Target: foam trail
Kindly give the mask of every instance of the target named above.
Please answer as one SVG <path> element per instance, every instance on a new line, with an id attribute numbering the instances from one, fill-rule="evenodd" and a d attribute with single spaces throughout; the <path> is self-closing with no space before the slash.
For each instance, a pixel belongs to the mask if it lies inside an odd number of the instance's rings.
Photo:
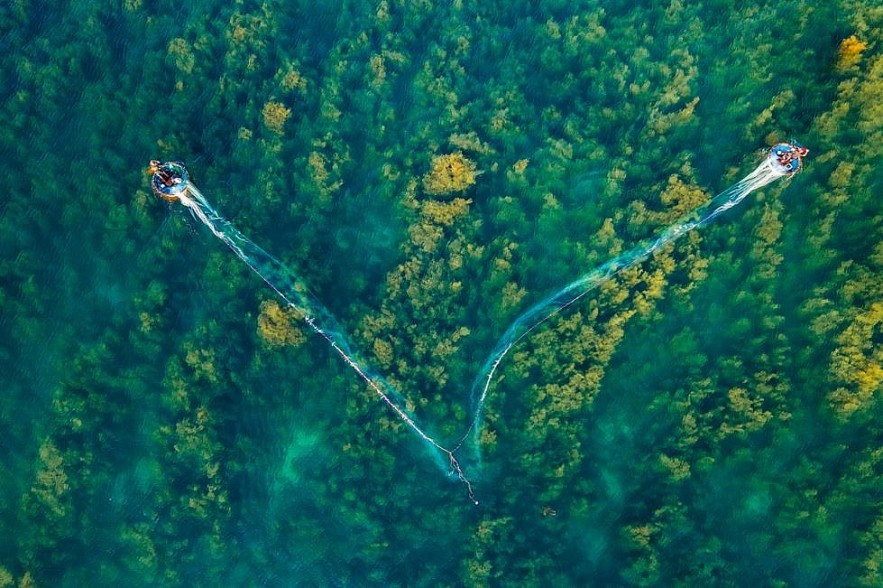
<path id="1" fill-rule="evenodd" d="M 158 195 L 171 201 L 178 200 L 185 206 L 278 294 L 316 334 L 320 335 L 345 362 L 394 413 L 431 449 L 437 464 L 465 485 L 469 498 L 477 505 L 471 482 L 467 479 L 455 454 L 473 434 L 477 435 L 484 405 L 495 372 L 511 348 L 549 318 L 577 301 L 613 275 L 646 259 L 657 249 L 694 229 L 709 223 L 720 214 L 738 204 L 751 192 L 799 169 L 799 158 L 795 167 L 774 164 L 772 155 L 750 174 L 653 238 L 640 242 L 637 246 L 599 266 L 532 306 L 509 326 L 484 364 L 471 389 L 472 417 L 464 433 L 452 450 L 443 446 L 425 432 L 403 408 L 404 402 L 392 387 L 378 375 L 372 372 L 350 347 L 335 319 L 309 291 L 299 278 L 274 257 L 255 244 L 215 211 L 198 189 L 190 182 L 182 193 L 157 175 L 152 180 L 154 190 Z M 475 455 L 480 461 L 480 445 L 475 442 Z M 181 165 L 178 174 L 187 174 Z M 439 453 L 448 458 L 445 465 Z M 161 170 L 159 162 L 150 162 Z"/>
<path id="2" fill-rule="evenodd" d="M 274 257 L 247 238 L 227 220 L 217 213 L 197 188 L 190 182 L 186 193 L 179 196 L 180 202 L 186 207 L 277 293 L 286 303 L 298 313 L 314 332 L 324 338 L 345 362 L 371 389 L 415 434 L 432 448 L 444 454 L 448 459 L 446 464 L 437 459 L 436 463 L 465 484 L 470 499 L 477 504 L 470 481 L 466 478 L 452 451 L 442 446 L 426 433 L 402 407 L 402 400 L 396 401 L 398 394 L 381 378 L 373 374 L 351 349 L 332 315 L 313 297 L 300 279 Z M 439 456 L 433 451 L 435 458 Z"/>
<path id="3" fill-rule="evenodd" d="M 788 174 L 772 164 L 767 157 L 753 172 L 667 228 L 657 236 L 643 241 L 631 249 L 611 259 L 538 302 L 517 318 L 507 329 L 482 367 L 472 386 L 473 416 L 465 432 L 452 451 L 458 451 L 473 432 L 477 437 L 479 430 L 478 425 L 493 377 L 501 362 L 514 345 L 547 320 L 580 299 L 592 290 L 619 272 L 634 266 L 646 259 L 656 250 L 696 228 L 706 225 L 719 215 L 740 203 L 748 194 Z M 476 438 L 475 449 L 476 456 L 480 459 L 480 448 Z"/>

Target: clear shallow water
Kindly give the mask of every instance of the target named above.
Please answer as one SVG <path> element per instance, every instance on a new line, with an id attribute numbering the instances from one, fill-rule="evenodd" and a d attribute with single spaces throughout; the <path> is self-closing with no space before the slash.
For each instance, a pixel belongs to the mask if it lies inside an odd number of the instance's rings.
<path id="1" fill-rule="evenodd" d="M 860 99 L 836 89 L 842 79 L 864 84 L 878 54 L 869 48 L 853 70 L 837 71 L 838 43 L 875 17 L 853 5 L 759 4 L 754 19 L 735 6 L 643 7 L 629 3 L 437 5 L 269 3 L 264 7 L 203 2 L 184 7 L 133 1 L 111 10 L 86 2 L 14 6 L 0 11 L 3 190 L 0 207 L 0 376 L 4 388 L 0 565 L 16 583 L 32 578 L 39 585 L 712 585 L 873 585 L 874 520 L 879 519 L 878 394 L 850 413 L 829 396 L 840 387 L 860 398 L 869 385 L 839 375 L 836 350 L 872 365 L 880 329 L 869 309 L 879 294 L 873 253 L 879 177 L 868 171 L 879 154 Z M 206 196 L 247 235 L 295 270 L 379 370 L 402 390 L 422 426 L 446 443 L 457 438 L 468 420 L 468 387 L 490 348 L 512 319 L 544 295 L 679 218 L 679 207 L 718 192 L 749 171 L 768 139 L 796 135 L 818 155 L 803 175 L 754 195 L 719 222 L 622 277 L 521 342 L 504 364 L 489 397 L 481 459 L 467 463 L 481 503 L 476 509 L 428 453 L 317 338 L 307 336 L 295 346 L 272 346 L 258 325 L 271 291 L 183 210 L 150 197 L 143 167 L 154 157 L 184 159 Z M 433 156 L 460 150 L 482 172 L 463 193 L 434 196 L 424 186 Z M 769 50 L 785 37 L 800 61 L 770 59 Z M 264 111 L 271 102 L 291 110 L 280 128 Z M 472 200 L 467 208 L 432 209 L 458 196 Z M 850 100 L 852 121 L 831 113 Z M 832 181 L 840 161 L 856 170 Z"/>

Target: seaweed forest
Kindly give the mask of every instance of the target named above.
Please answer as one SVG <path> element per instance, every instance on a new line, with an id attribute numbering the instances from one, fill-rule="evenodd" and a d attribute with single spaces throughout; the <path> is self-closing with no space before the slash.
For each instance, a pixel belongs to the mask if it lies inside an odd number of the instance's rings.
<path id="1" fill-rule="evenodd" d="M 883 6 L 866 1 L 604 0 L 196 0 L 9 0 L 0 8 L 0 588 L 58 586 L 883 586 L 883 32 Z M 754 185 L 727 209 L 662 241 L 652 241 L 733 190 L 782 141 L 810 148 L 799 173 Z M 149 161 L 183 161 L 199 197 L 185 206 L 153 196 Z M 593 285 L 535 320 L 531 313 L 595 270 Z"/>

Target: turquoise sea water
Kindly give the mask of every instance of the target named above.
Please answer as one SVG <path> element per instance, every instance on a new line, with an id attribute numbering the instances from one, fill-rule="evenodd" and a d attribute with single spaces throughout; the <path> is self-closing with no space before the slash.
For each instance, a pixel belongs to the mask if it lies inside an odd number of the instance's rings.
<path id="1" fill-rule="evenodd" d="M 0 448 L 0 586 L 498 586 L 873 586 L 881 584 L 880 308 L 880 9 L 863 2 L 457 2 L 124 1 L 15 2 L 0 8 Z M 434 453 L 396 418 L 322 340 L 274 305 L 274 293 L 182 207 L 153 198 L 144 169 L 151 158 L 183 160 L 206 198 L 241 231 L 288 266 L 339 321 L 341 334 L 396 389 L 422 428 L 448 448 L 464 433 L 471 416 L 470 386 L 498 337 L 518 315 L 553 291 L 665 227 L 751 171 L 768 145 L 795 137 L 812 149 L 805 172 L 774 184 L 553 318 L 513 348 L 493 380 L 477 444 L 464 448 L 461 461 L 480 502 L 476 508 Z M 465 167 L 432 168 L 452 153 Z"/>

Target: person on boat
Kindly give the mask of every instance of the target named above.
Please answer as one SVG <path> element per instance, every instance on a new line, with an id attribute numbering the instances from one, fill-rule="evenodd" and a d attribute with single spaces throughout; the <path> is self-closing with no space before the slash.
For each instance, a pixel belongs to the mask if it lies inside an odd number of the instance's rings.
<path id="1" fill-rule="evenodd" d="M 148 172 L 157 176 L 164 185 L 168 186 L 172 186 L 174 182 L 171 172 L 157 160 L 151 160 L 149 165 Z"/>
<path id="2" fill-rule="evenodd" d="M 170 168 L 167 164 L 159 167 L 155 173 L 165 186 L 172 187 L 183 182 L 184 180 L 176 169 Z"/>
<path id="3" fill-rule="evenodd" d="M 156 172 L 158 177 L 162 182 L 165 186 L 170 187 L 174 184 L 174 179 L 171 173 L 167 169 L 161 168 Z"/>
<path id="4" fill-rule="evenodd" d="M 782 150 L 778 155 L 778 161 L 783 167 L 789 168 L 794 156 L 793 151 L 791 150 Z"/>
<path id="5" fill-rule="evenodd" d="M 778 143 L 771 148 L 770 155 L 770 163 L 773 164 L 778 171 L 788 174 L 793 174 L 801 169 L 803 157 L 807 156 L 810 151 L 806 148 L 795 144 L 785 143 Z"/>

